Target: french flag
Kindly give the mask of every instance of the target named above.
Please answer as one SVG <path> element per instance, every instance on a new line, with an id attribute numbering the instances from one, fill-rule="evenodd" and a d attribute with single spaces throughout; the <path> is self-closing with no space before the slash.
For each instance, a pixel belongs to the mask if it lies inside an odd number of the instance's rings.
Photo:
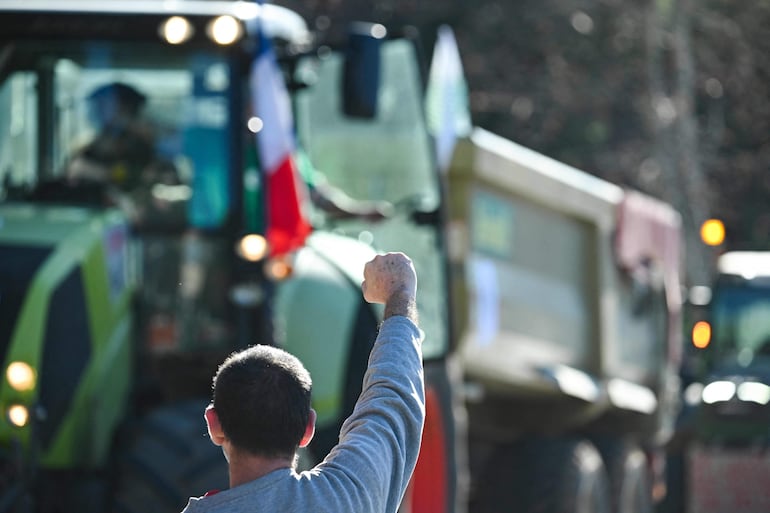
<path id="1" fill-rule="evenodd" d="M 259 48 L 252 67 L 250 81 L 254 113 L 262 122 L 262 128 L 255 135 L 265 187 L 266 217 L 266 238 L 270 246 L 270 256 L 280 256 L 302 247 L 311 230 L 311 225 L 302 207 L 303 202 L 308 198 L 307 187 L 300 177 L 294 159 L 295 144 L 291 102 L 269 38 L 260 29 L 259 36 Z"/>

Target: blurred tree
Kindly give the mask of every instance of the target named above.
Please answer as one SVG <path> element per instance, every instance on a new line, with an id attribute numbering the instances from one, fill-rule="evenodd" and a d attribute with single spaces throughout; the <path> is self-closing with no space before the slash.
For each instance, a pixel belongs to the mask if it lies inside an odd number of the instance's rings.
<path id="1" fill-rule="evenodd" d="M 650 108 L 648 112 L 649 123 L 656 137 L 653 149 L 654 165 L 661 169 L 664 188 L 661 195 L 678 209 L 682 215 L 685 229 L 685 250 L 688 257 L 687 273 L 690 283 L 705 284 L 709 282 L 712 270 L 713 250 L 702 243 L 697 228 L 712 214 L 713 196 L 702 171 L 699 135 L 695 113 L 695 76 L 694 59 L 691 43 L 691 23 L 693 12 L 692 0 L 660 0 L 649 3 L 647 26 L 647 53 Z"/>
<path id="2" fill-rule="evenodd" d="M 715 207 L 715 215 L 724 219 L 727 228 L 728 246 L 741 248 L 770 249 L 770 131 L 770 2 L 711 0 L 700 6 L 694 18 L 694 42 L 693 47 L 698 75 L 698 104 L 699 125 L 703 139 L 702 155 L 704 166 L 718 195 Z"/>

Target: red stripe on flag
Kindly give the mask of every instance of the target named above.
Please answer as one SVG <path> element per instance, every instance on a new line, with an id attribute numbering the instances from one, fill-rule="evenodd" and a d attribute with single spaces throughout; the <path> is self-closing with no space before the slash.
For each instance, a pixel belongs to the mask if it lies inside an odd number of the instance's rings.
<path id="1" fill-rule="evenodd" d="M 271 255 L 281 255 L 299 248 L 303 245 L 306 238 L 311 232 L 311 227 L 304 214 L 301 202 L 304 195 L 300 192 L 302 184 L 298 183 L 298 171 L 291 155 L 287 155 L 280 163 L 276 169 L 267 171 L 267 211 L 268 223 L 266 237 L 271 245 Z"/>
<path id="2" fill-rule="evenodd" d="M 291 102 L 282 74 L 277 65 L 271 42 L 263 36 L 260 40 L 262 48 L 253 64 L 251 80 L 254 113 L 263 121 L 263 128 L 256 135 L 261 167 L 265 179 L 266 225 L 266 237 L 271 249 L 270 256 L 278 256 L 302 247 L 311 229 L 302 207 L 308 196 L 306 184 L 301 180 L 293 158 L 295 147 Z"/>

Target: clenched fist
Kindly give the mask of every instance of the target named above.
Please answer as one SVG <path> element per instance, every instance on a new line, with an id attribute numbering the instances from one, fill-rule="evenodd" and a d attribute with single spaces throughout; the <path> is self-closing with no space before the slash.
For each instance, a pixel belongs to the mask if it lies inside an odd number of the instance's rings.
<path id="1" fill-rule="evenodd" d="M 416 320 L 416 294 L 417 278 L 413 263 L 409 257 L 403 253 L 393 252 L 376 256 L 365 265 L 362 289 L 365 300 L 371 303 L 385 303 L 385 318 L 394 315 L 402 315 Z"/>

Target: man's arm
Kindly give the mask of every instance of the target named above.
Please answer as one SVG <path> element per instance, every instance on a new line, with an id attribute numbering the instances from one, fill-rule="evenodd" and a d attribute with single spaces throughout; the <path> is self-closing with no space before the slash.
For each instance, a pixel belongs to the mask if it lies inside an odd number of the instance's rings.
<path id="1" fill-rule="evenodd" d="M 411 260 L 400 252 L 376 256 L 365 268 L 362 290 L 367 301 L 385 303 L 385 318 L 370 356 L 361 394 L 351 415 L 342 426 L 339 443 L 332 451 L 324 463 L 317 467 L 333 487 L 337 510 L 395 513 L 402 498 L 417 460 L 425 414 L 424 399 L 424 380 L 420 347 L 420 332 L 416 325 L 416 277 Z"/>
<path id="2" fill-rule="evenodd" d="M 418 320 L 416 301 L 414 297 L 403 293 L 399 293 L 393 295 L 385 305 L 383 317 L 384 320 L 394 316 L 403 316 L 409 318 L 413 323 L 417 324 Z"/>

